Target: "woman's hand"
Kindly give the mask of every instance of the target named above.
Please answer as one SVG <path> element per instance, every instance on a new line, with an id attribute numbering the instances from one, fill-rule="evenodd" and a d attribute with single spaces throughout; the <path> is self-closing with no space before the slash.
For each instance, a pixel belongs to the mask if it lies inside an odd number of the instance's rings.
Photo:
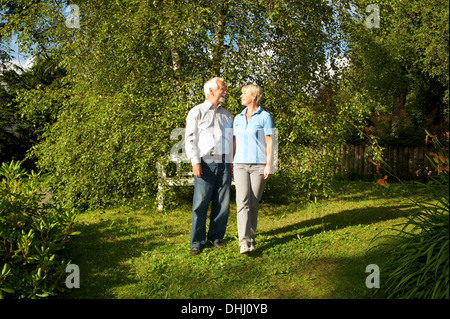
<path id="1" fill-rule="evenodd" d="M 271 175 L 271 166 L 270 164 L 266 164 L 264 170 L 264 179 L 267 180 Z"/>

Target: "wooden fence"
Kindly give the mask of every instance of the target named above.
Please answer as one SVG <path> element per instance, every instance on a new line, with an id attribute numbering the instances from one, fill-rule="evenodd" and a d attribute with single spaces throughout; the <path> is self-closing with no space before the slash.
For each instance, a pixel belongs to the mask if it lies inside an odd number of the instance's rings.
<path id="1" fill-rule="evenodd" d="M 393 177 L 394 175 L 402 179 L 414 179 L 418 177 L 426 175 L 433 168 L 426 156 L 435 150 L 432 145 L 419 146 L 421 147 L 397 146 L 386 146 L 383 154 L 383 158 L 388 167 L 380 167 L 380 173 Z M 377 174 L 376 166 L 368 160 L 366 154 L 368 154 L 368 146 L 364 144 L 359 145 L 344 145 L 340 147 L 341 159 L 341 173 L 364 175 Z"/>

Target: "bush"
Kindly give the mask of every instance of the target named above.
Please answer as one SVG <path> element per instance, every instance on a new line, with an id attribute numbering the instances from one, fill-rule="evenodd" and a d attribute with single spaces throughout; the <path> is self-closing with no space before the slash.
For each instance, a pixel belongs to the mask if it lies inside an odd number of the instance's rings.
<path id="1" fill-rule="evenodd" d="M 434 198 L 434 203 L 416 203 L 419 207 L 418 211 L 407 219 L 402 228 L 398 230 L 399 233 L 389 245 L 391 249 L 390 258 L 384 270 L 387 274 L 385 288 L 388 298 L 449 299 L 449 293 L 449 181 L 448 177 L 449 171 L 449 161 L 448 156 L 437 138 L 428 134 L 437 149 L 437 153 L 431 153 L 430 161 L 438 174 L 433 183 L 425 184 Z"/>
<path id="2" fill-rule="evenodd" d="M 21 167 L 21 163 L 12 161 L 9 165 L 4 162 L 0 169 L 0 298 L 41 298 L 55 295 L 62 290 L 66 275 L 65 270 L 70 261 L 65 260 L 63 256 L 64 248 L 70 237 L 76 233 L 72 231 L 75 215 L 72 211 L 65 210 L 54 203 L 44 201 L 48 187 L 40 174 L 32 172 L 27 174 Z"/>

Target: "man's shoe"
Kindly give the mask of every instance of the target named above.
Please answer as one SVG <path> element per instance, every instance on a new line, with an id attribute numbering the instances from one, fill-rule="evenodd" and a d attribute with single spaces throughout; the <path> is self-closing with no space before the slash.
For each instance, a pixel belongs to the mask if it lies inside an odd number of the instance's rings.
<path id="1" fill-rule="evenodd" d="M 190 249 L 190 254 L 194 256 L 194 255 L 198 255 L 200 253 L 200 249 L 196 247 L 194 247 Z"/>
<path id="2" fill-rule="evenodd" d="M 219 240 L 220 241 L 216 241 L 213 243 L 214 247 L 219 248 L 223 248 L 224 246 L 224 244 Z"/>
<path id="3" fill-rule="evenodd" d="M 255 247 L 253 243 L 251 243 L 249 248 L 249 252 L 251 252 L 255 250 Z"/>

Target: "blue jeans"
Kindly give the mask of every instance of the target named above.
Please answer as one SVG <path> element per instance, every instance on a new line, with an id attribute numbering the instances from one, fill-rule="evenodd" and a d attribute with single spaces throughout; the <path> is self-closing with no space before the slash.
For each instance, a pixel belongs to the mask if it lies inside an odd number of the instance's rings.
<path id="1" fill-rule="evenodd" d="M 192 222 L 190 242 L 190 247 L 202 248 L 205 244 L 206 240 L 216 242 L 224 238 L 227 225 L 229 210 L 231 187 L 231 180 L 232 176 L 230 164 L 225 162 L 225 158 L 223 156 L 222 159 L 201 161 L 202 173 L 201 178 L 194 177 L 194 191 L 192 213 Z M 209 231 L 206 236 L 206 223 L 208 207 L 210 202 L 212 202 L 211 207 Z"/>

